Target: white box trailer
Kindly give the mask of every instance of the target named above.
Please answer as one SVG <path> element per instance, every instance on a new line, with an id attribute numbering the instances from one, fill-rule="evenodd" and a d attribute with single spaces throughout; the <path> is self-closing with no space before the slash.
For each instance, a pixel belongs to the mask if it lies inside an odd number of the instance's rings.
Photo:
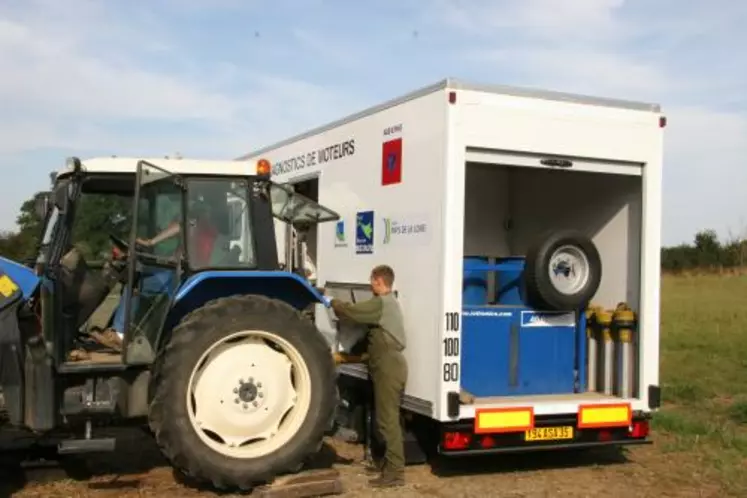
<path id="1" fill-rule="evenodd" d="M 659 405 L 659 291 L 663 116 L 658 105 L 499 86 L 482 86 L 449 79 L 244 156 L 242 160 L 266 158 L 273 164 L 273 180 L 292 184 L 306 195 L 341 214 L 340 222 L 310 228 L 307 240 L 308 256 L 315 266 L 318 283 L 329 295 L 355 301 L 369 297 L 368 280 L 373 265 L 388 264 L 396 271 L 396 288 L 407 322 L 409 376 L 402 404 L 406 419 L 438 428 L 440 452 L 453 454 L 648 442 L 648 417 Z M 316 323 L 337 350 L 353 350 L 358 338 L 319 304 Z M 365 364 L 340 365 L 341 387 L 367 381 Z M 371 413 L 365 397 L 352 395 L 359 387 L 340 389 L 345 408 L 354 413 Z M 281 252 L 286 228 L 278 227 Z"/>

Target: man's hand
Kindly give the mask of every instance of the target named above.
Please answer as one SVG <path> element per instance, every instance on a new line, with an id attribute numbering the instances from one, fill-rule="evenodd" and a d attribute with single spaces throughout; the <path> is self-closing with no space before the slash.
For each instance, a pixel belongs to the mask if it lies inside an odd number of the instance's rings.
<path id="1" fill-rule="evenodd" d="M 337 313 L 344 305 L 339 299 L 334 298 L 330 300 L 330 305 L 335 312 Z"/>

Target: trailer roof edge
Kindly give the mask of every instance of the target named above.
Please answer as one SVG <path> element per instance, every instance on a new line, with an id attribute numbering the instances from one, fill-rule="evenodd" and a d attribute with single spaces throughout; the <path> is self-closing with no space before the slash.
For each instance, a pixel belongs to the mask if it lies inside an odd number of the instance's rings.
<path id="1" fill-rule="evenodd" d="M 349 115 L 342 118 L 264 147 L 254 150 L 235 159 L 241 161 L 246 160 L 269 151 L 341 126 L 384 110 L 443 89 L 465 90 L 486 92 L 518 97 L 532 98 L 606 107 L 610 107 L 659 113 L 661 109 L 659 104 L 632 101 L 545 90 L 490 84 L 480 84 L 470 83 L 453 77 L 449 77 L 435 83 Z"/>

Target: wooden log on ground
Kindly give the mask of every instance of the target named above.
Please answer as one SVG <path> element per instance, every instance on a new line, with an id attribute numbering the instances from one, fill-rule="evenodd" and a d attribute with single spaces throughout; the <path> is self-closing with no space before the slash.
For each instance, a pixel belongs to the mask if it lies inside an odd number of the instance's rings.
<path id="1" fill-rule="evenodd" d="M 343 493 L 343 487 L 338 471 L 330 469 L 328 470 L 312 470 L 278 478 L 270 484 L 259 487 L 250 495 L 262 498 L 302 498 L 316 496 L 323 496 L 338 495 Z"/>

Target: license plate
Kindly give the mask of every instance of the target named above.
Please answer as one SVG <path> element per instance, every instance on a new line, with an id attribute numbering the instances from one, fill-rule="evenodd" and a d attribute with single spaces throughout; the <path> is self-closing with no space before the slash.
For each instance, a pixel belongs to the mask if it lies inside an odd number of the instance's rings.
<path id="1" fill-rule="evenodd" d="M 561 427 L 539 427 L 525 432 L 525 441 L 539 441 L 562 440 L 572 439 L 574 434 L 574 430 L 572 426 L 565 426 Z"/>

